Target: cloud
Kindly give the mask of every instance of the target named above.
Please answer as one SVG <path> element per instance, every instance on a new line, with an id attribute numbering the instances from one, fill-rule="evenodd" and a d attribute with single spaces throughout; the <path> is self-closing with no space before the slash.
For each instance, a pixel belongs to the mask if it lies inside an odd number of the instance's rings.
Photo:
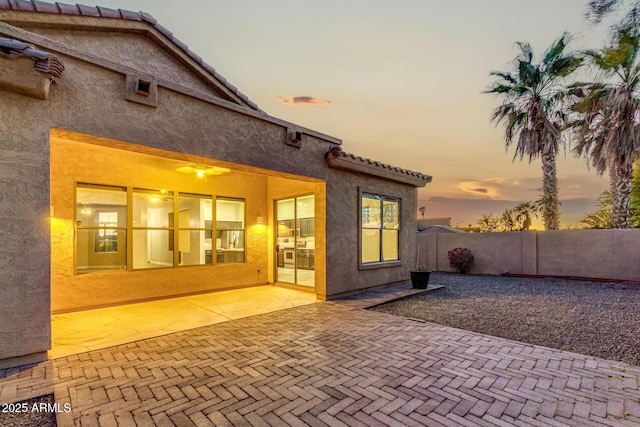
<path id="1" fill-rule="evenodd" d="M 301 104 L 324 105 L 328 105 L 333 102 L 327 100 L 323 100 L 309 96 L 290 96 L 288 97 L 280 96 L 276 97 L 286 104 Z"/>
<path id="2" fill-rule="evenodd" d="M 522 180 L 497 177 L 495 178 L 490 178 L 458 182 L 457 188 L 468 194 L 483 195 L 491 199 L 508 199 L 510 193 L 514 192 L 514 189 L 522 187 Z"/>

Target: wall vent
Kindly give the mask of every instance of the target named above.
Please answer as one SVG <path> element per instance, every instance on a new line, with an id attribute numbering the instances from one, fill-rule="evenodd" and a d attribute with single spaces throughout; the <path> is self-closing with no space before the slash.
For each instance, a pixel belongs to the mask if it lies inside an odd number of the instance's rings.
<path id="1" fill-rule="evenodd" d="M 136 92 L 138 95 L 145 96 L 150 96 L 151 88 L 151 82 L 140 79 L 138 79 L 137 84 L 137 88 Z"/>
<path id="2" fill-rule="evenodd" d="M 290 129 L 287 131 L 288 134 L 286 142 L 288 145 L 300 148 L 302 143 L 302 132 Z"/>
<path id="3" fill-rule="evenodd" d="M 154 80 L 144 76 L 132 75 L 126 75 L 125 100 L 153 107 L 157 107 L 157 84 Z"/>

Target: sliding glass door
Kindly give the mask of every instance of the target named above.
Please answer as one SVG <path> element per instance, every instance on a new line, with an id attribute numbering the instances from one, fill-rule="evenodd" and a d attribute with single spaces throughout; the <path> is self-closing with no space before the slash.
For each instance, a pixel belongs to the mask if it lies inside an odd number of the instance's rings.
<path id="1" fill-rule="evenodd" d="M 315 286 L 315 234 L 314 195 L 309 195 L 276 201 L 276 239 L 277 281 L 312 287 Z"/>

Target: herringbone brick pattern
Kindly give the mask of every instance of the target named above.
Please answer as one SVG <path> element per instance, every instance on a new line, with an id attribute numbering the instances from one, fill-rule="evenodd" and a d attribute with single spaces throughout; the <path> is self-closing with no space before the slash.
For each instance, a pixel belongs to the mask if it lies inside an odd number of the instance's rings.
<path id="1" fill-rule="evenodd" d="M 621 426 L 640 425 L 640 367 L 516 342 L 361 309 L 362 305 L 376 300 L 355 299 L 351 301 L 319 303 L 228 322 L 56 360 L 30 367 L 0 371 L 0 402 L 16 401 L 53 391 L 58 403 L 71 403 L 72 412 L 58 414 L 59 426 L 222 426 L 226 425 L 275 426 L 455 426 Z"/>

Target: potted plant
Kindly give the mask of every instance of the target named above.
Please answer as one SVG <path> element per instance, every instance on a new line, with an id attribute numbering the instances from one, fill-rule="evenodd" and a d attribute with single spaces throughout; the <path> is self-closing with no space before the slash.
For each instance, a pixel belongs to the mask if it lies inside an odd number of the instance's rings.
<path id="1" fill-rule="evenodd" d="M 460 273 L 465 274 L 469 272 L 474 262 L 474 257 L 470 249 L 458 247 L 448 251 L 448 259 L 451 267 L 452 267 L 459 271 Z"/>
<path id="2" fill-rule="evenodd" d="M 420 265 L 420 248 L 418 245 L 416 252 L 416 259 L 415 268 L 410 271 L 412 286 L 417 289 L 426 289 L 429 281 L 431 270 L 427 269 L 425 264 Z"/>

